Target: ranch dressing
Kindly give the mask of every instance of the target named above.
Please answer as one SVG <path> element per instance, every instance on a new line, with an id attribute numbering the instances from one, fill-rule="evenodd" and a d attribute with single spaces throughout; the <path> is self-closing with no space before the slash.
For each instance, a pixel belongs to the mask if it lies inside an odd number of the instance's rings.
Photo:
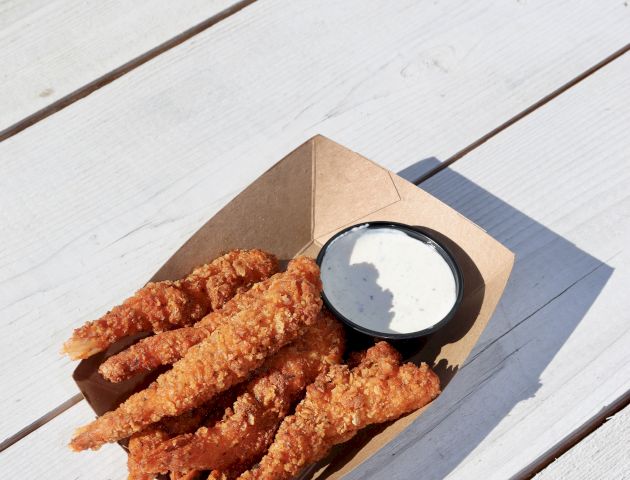
<path id="1" fill-rule="evenodd" d="M 432 327 L 446 316 L 455 304 L 457 295 L 455 277 L 449 265 L 434 247 L 395 228 L 370 228 L 359 226 L 338 237 L 328 246 L 321 263 L 321 275 L 324 292 L 328 300 L 337 311 L 355 324 L 379 332 L 401 334 L 417 332 Z"/>

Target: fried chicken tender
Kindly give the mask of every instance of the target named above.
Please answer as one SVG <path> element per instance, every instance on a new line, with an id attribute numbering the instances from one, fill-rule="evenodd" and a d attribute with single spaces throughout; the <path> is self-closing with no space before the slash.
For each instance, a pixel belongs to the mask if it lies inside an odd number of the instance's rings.
<path id="1" fill-rule="evenodd" d="M 209 411 L 211 407 L 207 404 L 176 417 L 171 417 L 163 419 L 161 423 L 149 427 L 145 430 L 134 434 L 130 437 L 128 447 L 129 452 L 128 457 L 128 480 L 150 480 L 154 478 L 155 474 L 148 472 L 141 466 L 139 461 L 145 453 L 159 447 L 165 441 L 173 436 L 193 431 L 201 424 Z"/>
<path id="2" fill-rule="evenodd" d="M 209 336 L 217 327 L 229 321 L 237 313 L 251 306 L 263 291 L 269 287 L 279 274 L 254 285 L 250 290 L 237 294 L 220 309 L 210 313 L 191 327 L 185 327 L 161 333 L 142 340 L 123 351 L 107 359 L 99 368 L 99 373 L 106 379 L 112 382 L 119 382 L 127 379 L 136 374 L 153 370 L 162 365 L 172 364 L 182 358 L 190 347 L 199 343 Z M 309 275 L 308 270 L 303 266 L 301 261 L 290 261 L 286 272 Z M 311 282 L 318 285 L 319 279 L 310 275 Z"/>
<path id="3" fill-rule="evenodd" d="M 278 270 L 278 263 L 275 256 L 260 250 L 233 250 L 210 263 L 194 269 L 192 273 L 183 279 L 174 281 L 151 282 L 122 304 L 115 307 L 98 320 L 89 322 L 74 331 L 72 337 L 64 344 L 62 352 L 67 354 L 73 359 L 83 359 L 104 350 L 121 338 L 135 333 L 151 331 L 158 332 L 194 323 L 208 313 L 211 309 L 215 310 L 221 307 L 237 293 L 248 289 L 254 283 L 269 277 Z"/>
<path id="4" fill-rule="evenodd" d="M 200 478 L 201 478 L 202 472 L 195 470 L 187 472 L 171 472 L 170 475 L 170 480 L 196 480 Z"/>
<path id="5" fill-rule="evenodd" d="M 239 480 L 264 479 L 280 480 L 293 478 L 307 465 L 324 457 L 334 445 L 349 440 L 361 429 L 371 424 L 393 420 L 406 413 L 424 406 L 439 394 L 439 378 L 423 363 L 419 368 L 411 363 L 400 365 L 400 355 L 386 342 L 380 342 L 366 352 L 359 365 L 351 370 L 345 365 L 332 366 L 326 374 L 320 375 L 314 383 L 308 387 L 305 399 L 296 407 L 295 414 L 284 419 L 269 450 L 257 466 L 240 476 Z"/>
<path id="6" fill-rule="evenodd" d="M 141 462 L 145 471 L 156 472 L 176 471 L 191 468 L 205 470 L 234 471 L 235 464 L 245 465 L 236 476 L 244 471 L 254 462 L 260 458 L 273 439 L 276 429 L 307 386 L 331 365 L 338 364 L 342 359 L 344 343 L 343 326 L 329 313 L 323 310 L 317 322 L 307 330 L 305 334 L 293 343 L 285 347 L 266 361 L 260 373 L 250 382 L 234 404 L 232 413 L 211 428 L 201 427 L 195 434 L 183 435 L 164 442 L 160 447 L 149 452 Z"/>
<path id="7" fill-rule="evenodd" d="M 166 431 L 156 427 L 149 427 L 148 429 L 130 436 L 128 447 L 128 458 L 127 462 L 128 470 L 128 480 L 153 480 L 156 474 L 145 472 L 142 468 L 138 461 L 144 451 L 153 449 L 157 447 L 169 437 Z"/>
<path id="8" fill-rule="evenodd" d="M 190 348 L 204 340 L 220 325 L 228 321 L 236 311 L 226 310 L 229 304 L 232 307 L 238 306 L 244 308 L 246 302 L 234 301 L 236 297 L 227 303 L 223 309 L 210 313 L 199 322 L 191 327 L 184 327 L 160 333 L 142 340 L 123 351 L 110 357 L 99 366 L 99 372 L 103 377 L 111 382 L 120 382 L 142 372 L 152 371 L 162 365 L 171 364 L 181 359 Z M 257 291 L 259 283 L 251 287 Z M 250 289 L 247 293 L 254 293 Z"/>
<path id="9" fill-rule="evenodd" d="M 210 473 L 207 480 L 233 480 L 233 479 L 238 477 L 240 473 L 233 474 L 233 472 L 223 472 L 215 470 L 214 470 L 210 472 Z M 243 471 L 247 470 L 247 468 L 245 468 Z"/>
<path id="10" fill-rule="evenodd" d="M 129 473 L 128 480 L 146 480 L 155 478 L 155 474 L 147 471 L 141 466 L 140 461 L 147 452 L 157 448 L 170 438 L 187 433 L 193 432 L 203 424 L 212 425 L 222 418 L 224 413 L 232 404 L 242 390 L 241 386 L 236 386 L 203 405 L 176 417 L 166 417 L 157 423 L 140 432 L 133 434 L 130 438 L 128 446 L 129 453 L 128 458 L 128 469 Z M 171 478 L 177 480 L 193 480 L 199 476 L 201 472 L 194 470 L 186 472 L 171 472 Z"/>
<path id="11" fill-rule="evenodd" d="M 315 323 L 322 306 L 320 295 L 321 285 L 315 285 L 306 279 L 306 275 L 285 272 L 264 290 L 250 307 L 239 312 L 227 323 L 217 328 L 208 338 L 188 350 L 185 356 L 146 389 L 131 396 L 114 411 L 108 412 L 96 420 L 77 430 L 70 444 L 74 450 L 97 449 L 104 443 L 116 441 L 126 437 L 167 416 L 179 415 L 208 401 L 218 394 L 244 380 L 251 371 L 260 367 L 268 357 L 303 334 L 306 329 Z M 300 262 L 310 278 L 318 278 L 319 268 L 312 259 L 302 258 L 294 260 Z"/>

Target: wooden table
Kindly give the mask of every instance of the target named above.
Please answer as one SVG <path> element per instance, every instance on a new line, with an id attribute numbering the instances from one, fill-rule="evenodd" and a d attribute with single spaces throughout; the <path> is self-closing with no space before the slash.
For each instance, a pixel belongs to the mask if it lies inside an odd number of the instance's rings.
<path id="1" fill-rule="evenodd" d="M 431 410 L 348 478 L 517 478 L 540 472 L 540 478 L 630 478 L 630 408 L 630 324 L 630 6 L 624 1 L 362 1 L 215 0 L 108 2 L 8 0 L 0 4 L 0 254 L 1 471 L 22 478 L 125 478 L 125 458 L 120 448 L 110 445 L 95 453 L 72 454 L 66 446 L 74 427 L 93 418 L 70 377 L 74 364 L 58 354 L 61 343 L 77 325 L 100 314 L 142 284 L 202 223 L 285 153 L 319 132 L 403 175 L 480 225 L 518 255 L 505 297 L 470 359 Z"/>

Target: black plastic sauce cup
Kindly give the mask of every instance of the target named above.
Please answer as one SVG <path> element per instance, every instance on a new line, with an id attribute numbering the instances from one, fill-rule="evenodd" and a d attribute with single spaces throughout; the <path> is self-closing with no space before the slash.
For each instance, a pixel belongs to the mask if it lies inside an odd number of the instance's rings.
<path id="1" fill-rule="evenodd" d="M 351 230 L 359 227 L 369 229 L 391 229 L 398 230 L 434 248 L 436 252 L 440 254 L 450 268 L 455 279 L 456 299 L 450 311 L 439 321 L 429 328 L 409 333 L 400 333 L 384 332 L 370 329 L 358 324 L 352 319 L 345 316 L 339 312 L 325 294 L 325 284 L 322 293 L 322 298 L 326 307 L 342 321 L 357 331 L 372 337 L 394 340 L 405 340 L 429 335 L 441 328 L 452 319 L 461 304 L 464 288 L 463 277 L 460 269 L 454 257 L 448 249 L 427 231 L 421 228 L 395 222 L 385 221 L 373 221 L 352 225 L 338 232 L 325 243 L 320 251 L 316 260 L 317 264 L 321 267 L 329 246 L 338 238 Z"/>

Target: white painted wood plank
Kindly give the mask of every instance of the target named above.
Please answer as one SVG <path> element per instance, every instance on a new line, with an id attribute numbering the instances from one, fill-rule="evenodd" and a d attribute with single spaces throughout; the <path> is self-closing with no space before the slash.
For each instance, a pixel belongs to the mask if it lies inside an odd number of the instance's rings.
<path id="1" fill-rule="evenodd" d="M 408 0 L 399 2 L 373 1 L 367 9 L 362 2 L 258 2 L 62 111 L 0 144 L 0 212 L 4 228 L 0 234 L 0 313 L 0 361 L 6 365 L 21 365 L 20 369 L 2 369 L 0 383 L 8 386 L 0 419 L 0 438 L 11 435 L 76 392 L 69 375 L 74 365 L 57 355 L 58 348 L 74 326 L 98 315 L 133 291 L 197 228 L 233 196 L 280 157 L 314 133 L 322 132 L 397 171 L 427 156 L 446 157 L 623 45 L 630 21 L 616 2 L 533 2 L 502 4 L 491 2 L 427 4 Z"/>
<path id="2" fill-rule="evenodd" d="M 421 186 L 479 224 L 516 253 L 516 263 L 508 287 L 497 311 L 472 356 L 432 409 L 349 478 L 432 479 L 509 478 L 521 471 L 630 390 L 630 249 L 630 136 L 630 105 L 620 99 L 629 98 L 630 55 L 624 55 L 536 112 L 512 126 Z"/>
<path id="3" fill-rule="evenodd" d="M 93 81 L 234 4 L 236 0 L 135 1 L 131 4 L 121 0 L 90 2 L 79 0 L 9 0 L 0 3 L 0 131 Z"/>
<path id="4" fill-rule="evenodd" d="M 91 452 L 74 453 L 67 446 L 68 439 L 76 425 L 86 423 L 94 418 L 93 412 L 84 400 L 26 437 L 25 441 L 17 443 L 0 453 L 0 470 L 6 478 L 34 479 L 43 478 L 49 479 L 102 480 L 126 479 L 126 453 L 116 444 L 106 445 L 95 454 Z"/>
<path id="5" fill-rule="evenodd" d="M 620 411 L 594 432 L 555 461 L 539 474 L 533 477 L 537 480 L 552 480 L 559 479 L 588 480 L 596 478 L 615 479 L 630 479 L 630 458 L 628 454 L 630 447 L 630 407 L 626 407 L 624 410 Z"/>

